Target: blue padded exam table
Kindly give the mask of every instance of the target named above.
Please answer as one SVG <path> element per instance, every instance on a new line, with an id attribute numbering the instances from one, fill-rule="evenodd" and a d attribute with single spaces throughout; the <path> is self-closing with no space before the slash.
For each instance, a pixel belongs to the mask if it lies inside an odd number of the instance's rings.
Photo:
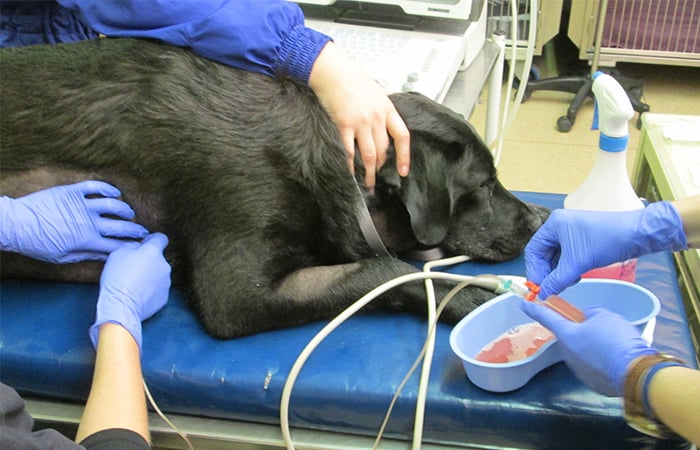
<path id="1" fill-rule="evenodd" d="M 144 324 L 143 370 L 146 382 L 161 409 L 190 436 L 198 449 L 283 447 L 279 425 L 279 402 L 286 376 L 301 350 L 326 323 L 318 323 L 226 341 L 208 337 L 178 291 L 172 290 L 169 305 Z M 426 408 L 423 448 L 634 449 L 687 448 L 686 442 L 653 439 L 629 428 L 622 417 L 621 401 L 596 394 L 577 381 L 562 362 L 536 375 L 526 386 L 514 392 L 499 394 L 483 391 L 467 380 L 459 359 L 451 351 L 448 340 L 451 328 L 443 323 L 439 327 Z M 420 351 L 427 329 L 422 319 L 406 314 L 367 313 L 351 318 L 317 348 L 305 365 L 292 393 L 290 419 L 297 448 L 370 448 L 395 390 Z M 86 333 L 94 317 L 97 286 L 4 280 L 0 292 L 0 378 L 27 398 L 30 411 L 41 425 L 68 431 L 75 428 L 91 383 L 94 353 Z M 639 259 L 636 282 L 654 292 L 662 303 L 654 337 L 654 345 L 697 366 L 671 254 L 657 253 Z M 398 400 L 387 429 L 382 448 L 410 449 L 418 380 L 415 373 Z M 490 273 L 524 275 L 524 263 L 521 258 L 495 265 L 464 263 L 449 270 L 467 274 Z M 171 448 L 185 448 L 183 442 L 153 413 L 151 417 L 154 445 Z M 554 208 L 562 206 L 563 195 L 517 192 L 522 199 Z"/>

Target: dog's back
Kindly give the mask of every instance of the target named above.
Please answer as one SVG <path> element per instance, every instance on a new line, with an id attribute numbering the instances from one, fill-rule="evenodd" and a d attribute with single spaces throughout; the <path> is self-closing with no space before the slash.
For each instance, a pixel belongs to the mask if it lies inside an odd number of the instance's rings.
<path id="1" fill-rule="evenodd" d="M 345 208 L 336 205 L 343 192 L 353 193 L 353 181 L 346 169 L 345 157 L 335 129 L 309 90 L 292 83 L 230 68 L 203 60 L 186 50 L 145 41 L 103 39 L 76 44 L 3 50 L 0 110 L 0 162 L 7 187 L 12 174 L 40 167 L 52 167 L 45 186 L 31 185 L 32 190 L 90 176 L 117 183 L 139 214 L 138 220 L 151 229 L 166 229 L 176 245 L 185 244 L 201 233 L 201 221 L 195 229 L 188 229 L 189 217 L 216 218 L 206 232 L 245 233 L 250 230 L 285 224 L 269 223 L 271 217 L 258 214 L 262 204 L 273 211 L 287 209 L 293 203 L 302 223 L 318 209 L 331 188 L 337 186 L 331 207 L 337 221 Z M 223 207 L 215 198 L 233 191 L 240 198 L 234 211 Z M 286 226 L 303 226 L 287 213 Z M 3 193 L 17 196 L 28 192 L 10 192 L 4 188 Z M 334 178 L 333 184 L 323 182 Z"/>

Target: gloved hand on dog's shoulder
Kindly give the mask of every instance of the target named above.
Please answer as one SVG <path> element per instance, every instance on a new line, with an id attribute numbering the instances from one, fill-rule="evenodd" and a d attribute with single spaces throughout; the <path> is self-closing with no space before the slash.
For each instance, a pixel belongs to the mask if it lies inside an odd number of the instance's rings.
<path id="1" fill-rule="evenodd" d="M 110 253 L 124 243 L 124 239 L 140 239 L 148 234 L 148 230 L 141 225 L 130 221 L 135 214 L 132 208 L 126 203 L 117 199 L 122 193 L 115 187 L 102 181 L 90 180 L 70 185 L 54 187 L 14 199 L 0 196 L 0 249 L 21 254 L 44 261 L 55 263 L 73 263 L 85 260 L 105 260 Z"/>
<path id="2" fill-rule="evenodd" d="M 96 320 L 88 332 L 92 342 L 96 349 L 100 326 L 106 322 L 122 325 L 133 337 L 141 350 L 142 344 L 142 331 L 141 322 L 151 317 L 167 303 L 171 281 L 171 267 L 164 257 L 163 252 L 168 243 L 168 239 L 163 233 L 154 233 L 144 238 L 141 243 L 127 241 L 108 256 L 100 280 L 100 287 L 96 313 Z"/>

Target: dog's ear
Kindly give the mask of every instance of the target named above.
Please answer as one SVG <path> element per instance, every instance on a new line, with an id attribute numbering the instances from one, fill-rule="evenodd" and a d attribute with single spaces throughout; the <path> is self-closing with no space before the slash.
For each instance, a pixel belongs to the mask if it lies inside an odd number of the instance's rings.
<path id="1" fill-rule="evenodd" d="M 401 178 L 394 167 L 394 161 L 387 161 L 380 170 L 379 177 L 384 190 L 392 192 L 400 198 L 409 215 L 412 230 L 417 240 L 424 245 L 438 245 L 445 237 L 448 230 L 451 213 L 451 194 L 447 185 L 441 177 L 445 174 L 435 170 L 430 161 L 426 165 L 426 161 L 420 156 L 412 161 L 412 167 L 407 177 Z"/>
<path id="2" fill-rule="evenodd" d="M 401 198 L 410 216 L 412 230 L 420 244 L 431 246 L 437 245 L 442 242 L 447 233 L 451 214 L 451 206 L 450 193 L 444 184 L 440 186 L 434 183 L 423 183 L 418 181 L 415 176 L 410 175 L 402 180 Z"/>

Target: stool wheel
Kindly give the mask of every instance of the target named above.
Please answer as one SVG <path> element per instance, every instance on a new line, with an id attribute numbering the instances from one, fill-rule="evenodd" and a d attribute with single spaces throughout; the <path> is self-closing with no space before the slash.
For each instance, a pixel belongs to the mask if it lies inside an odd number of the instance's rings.
<path id="1" fill-rule="evenodd" d="M 569 117 L 565 116 L 561 116 L 558 120 L 557 123 L 557 127 L 560 132 L 569 132 L 573 126 L 573 122 Z"/>

